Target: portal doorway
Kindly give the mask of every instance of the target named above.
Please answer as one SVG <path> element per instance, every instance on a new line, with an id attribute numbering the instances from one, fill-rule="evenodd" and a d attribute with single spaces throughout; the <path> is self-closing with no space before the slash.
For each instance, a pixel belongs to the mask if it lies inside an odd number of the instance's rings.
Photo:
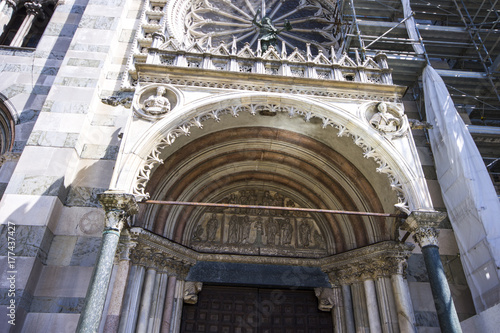
<path id="1" fill-rule="evenodd" d="M 181 333 L 204 332 L 231 333 L 328 333 L 334 331 L 331 312 L 323 312 L 318 310 L 318 301 L 313 290 L 295 290 L 263 288 L 253 288 L 210 286 L 204 285 L 198 296 L 198 301 L 196 305 L 185 304 L 183 308 L 181 328 Z"/>

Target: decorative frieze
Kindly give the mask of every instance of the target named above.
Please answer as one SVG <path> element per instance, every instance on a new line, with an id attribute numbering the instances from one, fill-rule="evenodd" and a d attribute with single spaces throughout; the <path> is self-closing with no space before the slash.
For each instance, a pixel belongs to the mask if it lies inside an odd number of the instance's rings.
<path id="1" fill-rule="evenodd" d="M 324 257 L 327 253 L 325 238 L 321 230 L 311 214 L 306 212 L 280 210 L 233 208 L 222 208 L 214 207 L 207 210 L 194 225 L 191 237 L 190 246 L 195 249 L 202 252 L 231 253 L 270 255 L 280 255 L 316 257 Z M 230 193 L 220 203 L 248 205 L 291 207 L 297 207 L 295 202 L 281 193 L 274 191 L 253 189 Z"/>
<path id="2" fill-rule="evenodd" d="M 410 255 L 414 245 L 406 243 L 392 242 L 382 242 L 337 255 L 331 258 L 331 262 L 322 265 L 322 270 L 328 274 L 333 285 L 339 286 L 345 284 L 349 284 L 379 277 L 386 277 L 397 274 L 405 275 L 406 261 Z"/>

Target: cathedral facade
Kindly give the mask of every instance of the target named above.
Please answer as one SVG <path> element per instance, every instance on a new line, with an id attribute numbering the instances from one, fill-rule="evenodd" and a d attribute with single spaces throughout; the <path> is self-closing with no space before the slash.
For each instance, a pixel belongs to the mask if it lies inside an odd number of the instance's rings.
<path id="1" fill-rule="evenodd" d="M 358 22 L 347 10 L 356 8 L 352 1 L 300 0 L 281 1 L 235 0 L 58 0 L 23 1 L 1 0 L 0 52 L 1 202 L 1 330 L 7 332 L 433 332 L 486 331 L 494 321 L 500 299 L 500 277 L 496 263 L 500 255 L 491 238 L 496 232 L 481 214 L 468 228 L 459 216 L 472 220 L 468 203 L 447 201 L 446 174 L 440 171 L 433 131 L 441 125 L 428 117 L 415 91 L 424 84 L 418 78 L 424 67 L 442 63 L 415 47 L 415 70 L 399 64 L 403 57 L 381 47 L 354 47 Z M 499 141 L 494 129 L 474 138 L 489 147 Z M 468 184 L 456 183 L 453 193 L 474 196 Z M 483 201 L 484 211 L 498 209 L 496 192 L 492 201 Z M 410 86 L 406 70 L 412 70 L 417 80 Z M 393 1 L 402 14 L 407 1 Z M 491 180 L 483 193 L 495 192 Z M 456 146 L 466 152 L 457 136 Z"/>

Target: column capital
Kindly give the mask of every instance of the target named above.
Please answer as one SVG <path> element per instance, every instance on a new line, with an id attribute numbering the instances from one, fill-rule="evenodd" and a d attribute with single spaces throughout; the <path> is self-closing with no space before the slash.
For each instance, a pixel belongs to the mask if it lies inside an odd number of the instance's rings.
<path id="1" fill-rule="evenodd" d="M 405 275 L 406 261 L 414 247 L 413 244 L 388 241 L 368 246 L 358 249 L 342 253 L 331 257 L 331 262 L 327 262 L 322 268 L 328 275 L 332 284 L 338 286 L 345 284 L 350 284 L 380 277 L 387 277 L 396 274 Z"/>
<path id="2" fill-rule="evenodd" d="M 98 195 L 98 199 L 105 211 L 106 217 L 105 232 L 108 230 L 114 230 L 120 232 L 129 216 L 136 214 L 138 211 L 138 206 L 134 195 L 116 191 L 107 191 Z"/>
<path id="3" fill-rule="evenodd" d="M 422 248 L 431 245 L 438 246 L 438 240 L 439 230 L 433 227 L 418 227 L 413 231 L 414 233 L 413 238 L 416 243 Z"/>
<path id="4" fill-rule="evenodd" d="M 402 229 L 406 230 L 410 232 L 415 232 L 416 229 L 420 227 L 436 227 L 447 217 L 447 213 L 438 211 L 430 210 L 417 210 L 411 212 L 402 225 Z"/>
<path id="5" fill-rule="evenodd" d="M 33 1 L 31 2 L 26 2 L 25 1 L 24 6 L 26 9 L 27 14 L 30 15 L 35 16 L 41 13 L 42 11 L 42 4 L 38 3 L 40 2 Z"/>

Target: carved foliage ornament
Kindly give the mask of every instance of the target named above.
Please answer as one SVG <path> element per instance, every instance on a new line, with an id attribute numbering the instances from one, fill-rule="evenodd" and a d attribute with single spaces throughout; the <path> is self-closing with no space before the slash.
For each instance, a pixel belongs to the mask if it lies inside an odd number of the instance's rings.
<path id="1" fill-rule="evenodd" d="M 397 192 L 398 202 L 395 206 L 402 211 L 409 214 L 410 212 L 402 184 L 398 177 L 391 167 L 381 154 L 377 150 L 377 148 L 371 146 L 360 136 L 351 132 L 346 126 L 339 124 L 332 119 L 323 116 L 319 116 L 310 111 L 304 111 L 293 106 L 289 105 L 263 104 L 240 104 L 204 112 L 193 118 L 182 123 L 176 127 L 165 133 L 162 139 L 156 142 L 155 146 L 144 162 L 136 177 L 133 192 L 138 198 L 148 198 L 149 194 L 145 192 L 147 184 L 155 167 L 164 162 L 160 157 L 162 149 L 173 144 L 177 138 L 183 135 L 189 136 L 191 127 L 203 128 L 203 122 L 210 119 L 220 123 L 222 116 L 229 115 L 236 117 L 242 112 L 247 112 L 253 115 L 266 115 L 275 114 L 279 112 L 288 114 L 289 118 L 301 117 L 307 122 L 314 118 L 320 119 L 322 123 L 322 128 L 332 127 L 338 130 L 337 136 L 351 136 L 355 144 L 362 148 L 364 158 L 373 158 L 379 166 L 376 171 L 387 175 L 391 182 L 390 187 Z"/>

